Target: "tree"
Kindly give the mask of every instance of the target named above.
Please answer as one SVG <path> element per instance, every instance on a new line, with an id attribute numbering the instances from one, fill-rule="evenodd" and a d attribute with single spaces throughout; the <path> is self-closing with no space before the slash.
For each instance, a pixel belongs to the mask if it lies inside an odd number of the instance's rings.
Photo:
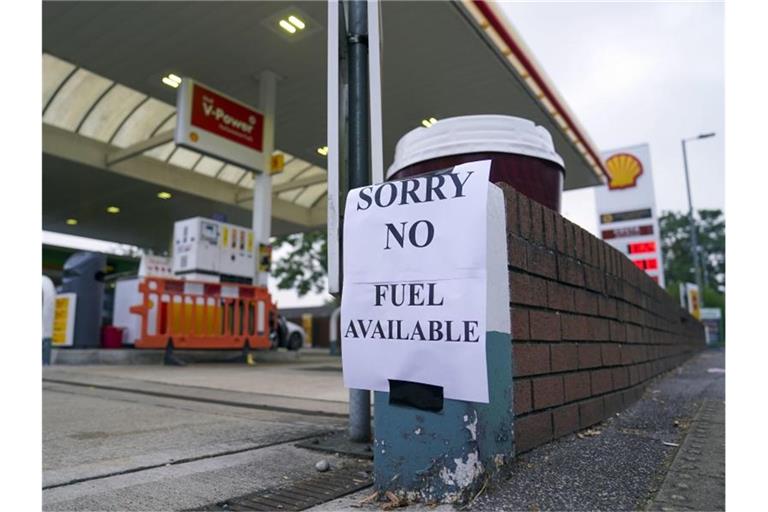
<path id="1" fill-rule="evenodd" d="M 274 251 L 279 253 L 286 249 L 287 252 L 273 263 L 271 273 L 278 281 L 277 286 L 281 289 L 295 289 L 299 296 L 303 296 L 312 291 L 319 293 L 324 290 L 327 276 L 327 233 L 323 230 L 292 234 L 274 238 L 272 243 Z"/>
<path id="2" fill-rule="evenodd" d="M 676 283 L 687 282 L 696 282 L 694 266 L 692 257 L 689 221 L 687 214 L 669 211 L 662 213 L 660 220 L 662 253 L 667 284 L 675 286 L 671 294 L 677 296 Z M 698 210 L 698 216 L 695 220 L 699 243 L 702 278 L 705 290 L 710 289 L 721 294 L 725 292 L 725 220 L 722 210 L 716 209 L 708 210 Z"/>

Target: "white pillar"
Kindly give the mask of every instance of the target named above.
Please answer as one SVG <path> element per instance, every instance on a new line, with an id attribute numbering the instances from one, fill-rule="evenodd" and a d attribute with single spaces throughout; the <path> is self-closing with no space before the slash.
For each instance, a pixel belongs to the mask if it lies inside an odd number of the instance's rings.
<path id="1" fill-rule="evenodd" d="M 271 213 L 272 197 L 271 174 L 271 157 L 274 150 L 274 134 L 277 76 L 273 71 L 265 70 L 260 74 L 259 85 L 259 108 L 264 115 L 263 138 L 264 169 L 256 174 L 253 186 L 252 223 L 256 244 L 257 258 L 257 266 L 255 270 L 255 284 L 266 286 L 269 273 L 258 271 L 258 251 L 261 244 L 268 245 L 271 235 Z"/>

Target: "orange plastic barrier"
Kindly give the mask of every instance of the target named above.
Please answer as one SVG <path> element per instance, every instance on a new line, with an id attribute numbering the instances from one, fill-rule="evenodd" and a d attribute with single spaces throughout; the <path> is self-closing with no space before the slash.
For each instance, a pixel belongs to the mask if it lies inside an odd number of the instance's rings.
<path id="1" fill-rule="evenodd" d="M 135 344 L 135 348 L 166 348 L 170 342 L 175 349 L 240 349 L 248 346 L 253 349 L 267 349 L 272 346 L 269 336 L 276 309 L 266 288 L 232 283 L 210 283 L 153 277 L 146 277 L 139 285 L 143 303 L 130 307 L 130 312 L 141 316 L 141 335 Z"/>

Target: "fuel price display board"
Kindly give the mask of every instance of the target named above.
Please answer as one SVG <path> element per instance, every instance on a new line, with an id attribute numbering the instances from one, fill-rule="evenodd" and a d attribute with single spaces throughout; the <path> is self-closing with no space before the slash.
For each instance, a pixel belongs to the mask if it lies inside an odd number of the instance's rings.
<path id="1" fill-rule="evenodd" d="M 651 166 L 650 149 L 646 144 L 605 151 L 602 155 L 609 175 L 607 184 L 597 188 L 595 193 L 599 228 L 602 239 L 623 253 L 639 268 L 643 270 L 662 287 L 665 283 L 662 258 Z"/>

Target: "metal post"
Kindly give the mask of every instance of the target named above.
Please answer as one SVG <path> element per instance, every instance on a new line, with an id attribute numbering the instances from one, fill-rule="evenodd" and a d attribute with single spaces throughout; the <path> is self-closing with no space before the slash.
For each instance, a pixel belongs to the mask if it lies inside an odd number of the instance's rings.
<path id="1" fill-rule="evenodd" d="M 259 76 L 259 107 L 264 116 L 263 139 L 264 168 L 254 176 L 252 206 L 252 227 L 256 244 L 257 263 L 259 261 L 259 244 L 268 245 L 271 235 L 271 212 L 272 194 L 271 171 L 271 157 L 274 150 L 274 134 L 277 76 L 273 71 L 265 70 Z M 254 269 L 255 275 L 255 284 L 265 286 L 267 285 L 268 273 L 259 271 L 258 266 Z"/>
<path id="2" fill-rule="evenodd" d="M 691 249 L 694 265 L 696 282 L 699 289 L 699 295 L 700 305 L 703 306 L 703 302 L 702 298 L 704 294 L 704 290 L 702 285 L 699 249 L 696 226 L 695 226 L 692 203 L 686 147 L 686 139 L 682 139 L 682 144 L 687 194 L 689 209 L 688 213 L 691 242 Z"/>
<path id="3" fill-rule="evenodd" d="M 330 317 L 329 336 L 330 344 L 330 355 L 340 355 L 340 351 L 339 346 L 340 343 L 339 338 L 339 331 L 338 324 L 341 308 L 337 307 L 332 313 Z"/>
<path id="4" fill-rule="evenodd" d="M 43 365 L 49 365 L 51 362 L 52 340 L 52 335 L 55 312 L 55 306 L 56 292 L 54 282 L 48 277 L 44 275 L 42 277 L 42 349 L 43 351 L 42 355 Z"/>
<path id="5" fill-rule="evenodd" d="M 368 98 L 368 73 L 367 2 L 363 0 L 350 0 L 348 4 L 349 20 L 347 38 L 349 70 L 349 190 L 370 184 L 369 163 L 370 152 Z M 370 390 L 349 389 L 349 424 L 348 431 L 350 440 L 358 442 L 369 442 L 371 437 Z"/>

